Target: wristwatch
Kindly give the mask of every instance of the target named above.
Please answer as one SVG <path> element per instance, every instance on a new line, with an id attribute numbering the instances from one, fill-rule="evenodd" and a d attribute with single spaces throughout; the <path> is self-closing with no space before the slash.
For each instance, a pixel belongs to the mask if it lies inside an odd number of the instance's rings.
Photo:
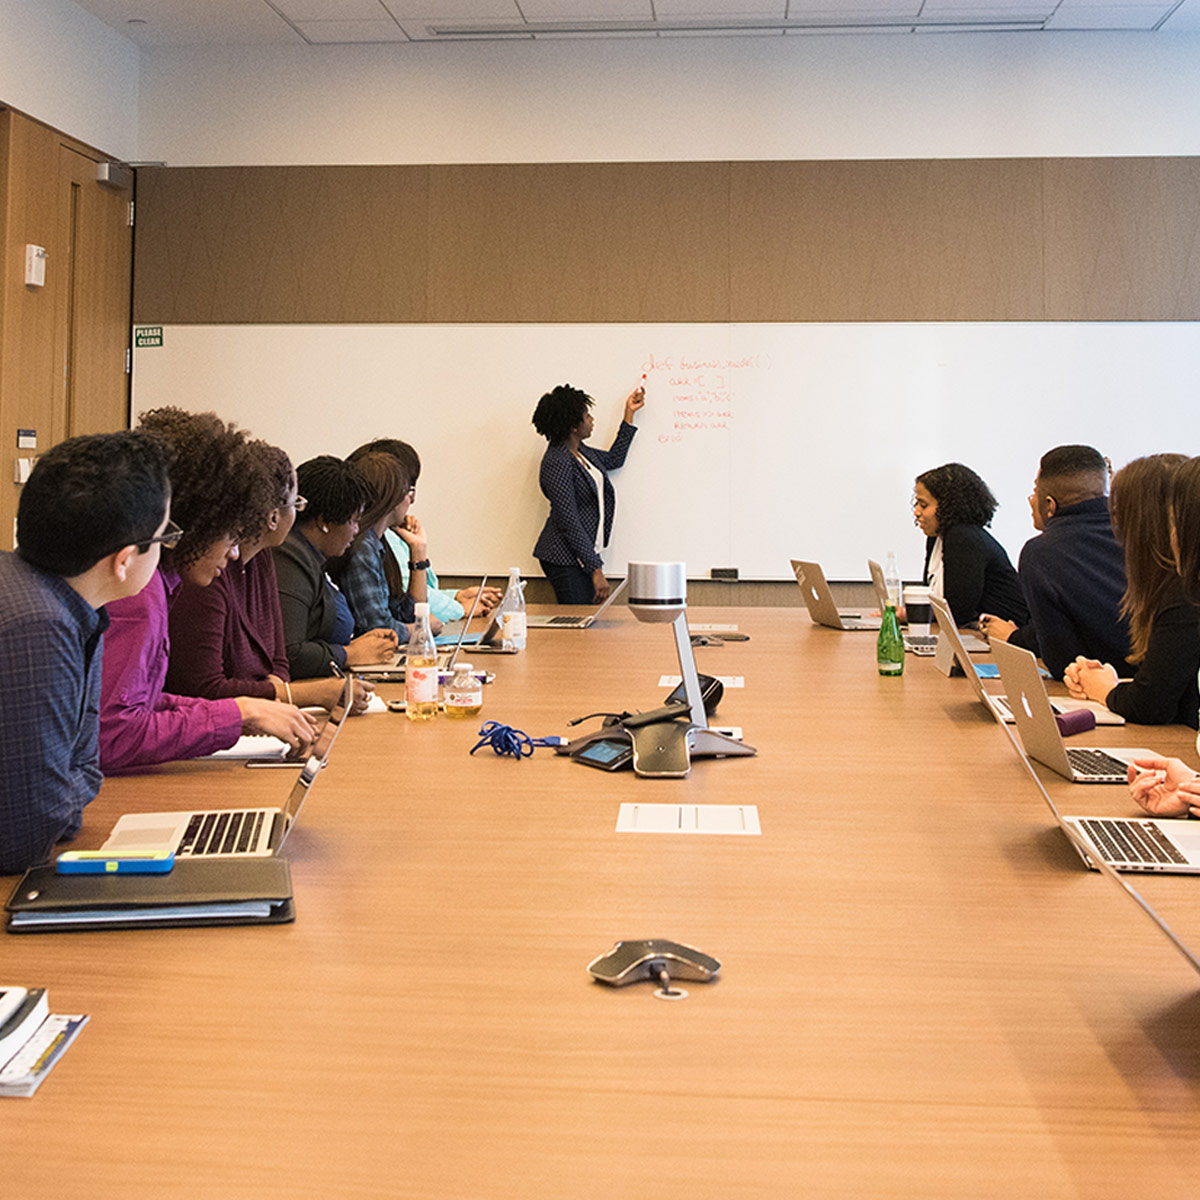
<path id="1" fill-rule="evenodd" d="M 410 563 L 410 570 L 428 570 L 431 564 L 429 557 L 421 560 Z"/>

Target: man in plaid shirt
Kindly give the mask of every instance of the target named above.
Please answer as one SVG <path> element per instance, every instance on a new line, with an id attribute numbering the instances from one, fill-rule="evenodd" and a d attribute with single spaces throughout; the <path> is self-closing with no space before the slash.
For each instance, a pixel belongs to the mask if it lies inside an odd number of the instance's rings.
<path id="1" fill-rule="evenodd" d="M 75 438 L 59 444 L 39 459 L 22 491 L 18 510 L 17 553 L 0 552 L 0 692 L 6 700 L 6 767 L 0 774 L 0 874 L 14 873 L 47 860 L 57 843 L 78 833 L 84 807 L 99 791 L 98 721 L 103 632 L 107 625 L 106 603 L 141 591 L 156 568 L 160 545 L 180 536 L 169 521 L 168 450 L 157 439 L 142 433 L 126 432 Z"/>

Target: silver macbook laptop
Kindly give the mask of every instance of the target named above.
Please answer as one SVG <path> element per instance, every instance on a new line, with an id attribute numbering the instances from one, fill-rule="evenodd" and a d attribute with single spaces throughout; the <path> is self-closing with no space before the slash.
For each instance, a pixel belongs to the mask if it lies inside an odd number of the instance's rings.
<path id="1" fill-rule="evenodd" d="M 487 582 L 488 575 L 484 574 L 479 584 L 469 610 L 464 615 L 461 627 L 454 642 L 454 648 L 450 653 L 446 654 L 439 652 L 438 659 L 439 672 L 444 671 L 448 672 L 452 671 L 467 637 L 467 631 L 476 612 Z M 438 639 L 439 644 L 445 644 L 445 635 Z"/>
<path id="2" fill-rule="evenodd" d="M 1107 875 L 1139 905 L 1194 966 L 1200 969 L 1196 957 L 1140 896 L 1116 876 L 1117 872 L 1200 874 L 1200 822 L 1182 819 L 1139 817 L 1091 817 L 1062 815 L 1011 732 L 1006 728 L 1006 733 L 1054 818 L 1086 865 Z"/>
<path id="3" fill-rule="evenodd" d="M 536 615 L 527 616 L 527 628 L 585 629 L 595 624 L 609 607 L 626 588 L 627 579 L 621 579 L 610 591 L 609 595 L 592 614 L 582 616 L 560 615 L 556 616 Z"/>
<path id="4" fill-rule="evenodd" d="M 341 694 L 294 783 L 285 804 L 280 809 L 217 810 L 128 814 L 121 816 L 101 849 L 114 852 L 136 850 L 174 851 L 176 857 L 197 858 L 264 857 L 278 853 L 293 826 L 318 774 L 324 768 L 334 743 L 349 712 L 352 700 L 352 680 L 346 679 Z"/>
<path id="5" fill-rule="evenodd" d="M 909 652 L 922 657 L 932 656 L 935 652 L 937 644 L 937 635 L 918 635 L 912 634 L 906 630 L 902 633 L 905 649 Z M 868 568 L 879 608 L 881 612 L 887 607 L 889 600 L 885 574 L 882 567 L 877 561 L 868 559 Z"/>
<path id="6" fill-rule="evenodd" d="M 906 648 L 916 653 L 927 656 L 933 653 L 939 644 L 937 635 L 922 636 L 904 633 Z M 868 559 L 868 567 L 881 611 L 887 605 L 887 589 L 883 569 L 877 561 Z M 973 653 L 986 653 L 989 647 L 987 641 L 973 635 L 959 633 L 960 640 L 967 650 Z M 939 629 L 943 625 L 939 619 Z"/>
<path id="7" fill-rule="evenodd" d="M 792 569 L 803 596 L 812 621 L 817 624 L 845 631 L 879 631 L 883 618 L 866 615 L 860 610 L 839 610 L 820 565 L 814 562 L 791 560 Z"/>
<path id="8" fill-rule="evenodd" d="M 1014 717 L 1005 695 L 988 692 L 970 657 L 962 638 L 943 599 L 932 596 L 931 601 L 941 636 L 933 664 L 948 676 L 958 671 L 969 679 L 979 699 L 997 719 L 1007 724 L 1013 723 Z M 1055 715 L 1086 709 L 1092 712 L 1098 724 L 1113 725 L 1125 725 L 1125 719 L 1098 702 L 1053 696 L 1049 702 Z"/>
<path id="9" fill-rule="evenodd" d="M 440 647 L 453 643 L 453 650 L 439 650 L 437 655 L 439 674 L 447 674 L 451 672 L 464 644 L 469 644 L 467 632 L 482 596 L 488 578 L 485 574 L 480 583 L 470 608 L 465 614 L 457 633 L 439 635 L 436 641 Z M 370 664 L 350 668 L 353 674 L 374 682 L 403 682 L 405 678 L 405 649 L 401 646 L 390 661 Z"/>
<path id="10" fill-rule="evenodd" d="M 1061 735 L 1034 657 L 1029 651 L 998 641 L 992 645 L 992 654 L 999 667 L 1009 705 L 1024 749 L 1030 758 L 1042 763 L 1067 779 L 1079 783 L 1127 783 L 1127 767 L 1137 758 L 1153 757 L 1155 752 L 1145 748 L 1107 748 L 1084 746 L 1066 746 Z"/>

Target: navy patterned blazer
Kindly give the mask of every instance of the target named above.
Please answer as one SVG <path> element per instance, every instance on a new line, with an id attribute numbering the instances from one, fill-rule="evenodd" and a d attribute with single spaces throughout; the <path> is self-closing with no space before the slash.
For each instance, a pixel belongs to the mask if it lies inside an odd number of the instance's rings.
<path id="1" fill-rule="evenodd" d="M 542 561 L 558 565 L 579 565 L 591 573 L 604 564 L 595 548 L 600 508 L 597 490 L 591 478 L 565 444 L 547 446 L 540 467 L 540 488 L 550 503 L 550 513 L 534 547 L 534 556 Z M 581 452 L 599 471 L 603 480 L 605 511 L 604 545 L 610 538 L 615 505 L 615 493 L 607 473 L 622 466 L 637 428 L 623 421 L 609 451 L 598 450 L 584 443 L 580 447 Z"/>

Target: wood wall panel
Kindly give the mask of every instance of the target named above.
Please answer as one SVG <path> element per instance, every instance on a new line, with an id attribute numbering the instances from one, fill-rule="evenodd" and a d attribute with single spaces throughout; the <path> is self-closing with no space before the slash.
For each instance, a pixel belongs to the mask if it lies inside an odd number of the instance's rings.
<path id="1" fill-rule="evenodd" d="M 160 323 L 423 322 L 426 318 L 428 168 L 422 167 L 153 168 L 139 171 L 135 284 L 135 319 Z"/>
<path id="2" fill-rule="evenodd" d="M 935 161 L 738 163 L 732 178 L 731 221 L 732 252 L 731 307 L 740 321 L 1041 320 L 1044 316 L 1041 283 L 1041 182 L 1038 164 L 1031 160 Z"/>
<path id="3" fill-rule="evenodd" d="M 1195 320 L 1200 314 L 1200 158 L 1147 158 L 1143 159 L 1057 159 L 1044 162 L 1047 204 L 1046 241 L 1047 308 L 1056 320 Z"/>
<path id="4" fill-rule="evenodd" d="M 559 164 L 555 165 L 432 167 L 430 319 L 436 322 L 662 322 L 723 322 L 729 320 L 728 164 L 677 164 Z"/>
<path id="5" fill-rule="evenodd" d="M 140 172 L 134 319 L 148 323 L 307 322 L 574 322 L 1200 320 L 1200 159 L 1014 159 L 787 163 L 536 164 L 393 167 L 157 169 Z"/>

